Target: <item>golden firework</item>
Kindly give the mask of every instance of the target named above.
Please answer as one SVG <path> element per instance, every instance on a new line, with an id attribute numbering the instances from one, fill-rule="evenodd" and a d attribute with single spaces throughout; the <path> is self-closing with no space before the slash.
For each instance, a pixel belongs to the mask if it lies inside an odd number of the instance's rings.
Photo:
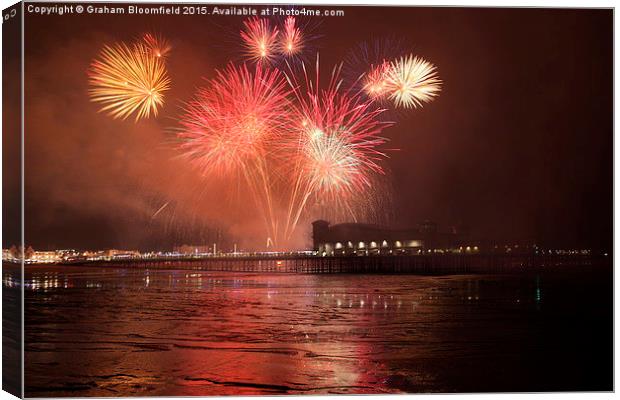
<path id="1" fill-rule="evenodd" d="M 164 103 L 164 93 L 170 88 L 170 82 L 163 59 L 154 55 L 144 44 L 137 44 L 130 47 L 123 43 L 112 46 L 104 46 L 99 58 L 91 64 L 89 82 L 91 87 L 89 91 L 91 100 L 102 105 L 101 110 L 116 118 L 125 119 L 135 113 L 135 120 L 157 115 L 159 109 Z"/>
<path id="2" fill-rule="evenodd" d="M 440 92 L 442 83 L 437 74 L 437 70 L 435 66 L 427 61 L 417 56 L 410 55 L 391 62 L 385 73 L 385 89 L 390 100 L 392 100 L 397 107 L 408 108 L 415 108 L 420 107 L 425 103 L 432 101 Z"/>

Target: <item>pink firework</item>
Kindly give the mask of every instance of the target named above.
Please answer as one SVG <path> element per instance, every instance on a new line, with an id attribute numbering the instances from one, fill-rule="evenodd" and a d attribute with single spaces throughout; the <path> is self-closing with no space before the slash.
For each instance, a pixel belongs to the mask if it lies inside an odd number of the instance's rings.
<path id="1" fill-rule="evenodd" d="M 356 219 L 356 210 L 353 209 L 354 200 L 368 192 L 371 187 L 372 177 L 384 173 L 379 161 L 386 155 L 378 148 L 388 140 L 380 136 L 381 131 L 392 124 L 388 122 L 382 122 L 378 117 L 384 110 L 374 107 L 372 100 L 365 101 L 357 94 L 341 89 L 338 69 L 334 70 L 329 86 L 325 89 L 319 89 L 318 58 L 315 82 L 309 80 L 304 67 L 305 89 L 300 89 L 300 84 L 294 83 L 296 97 L 298 101 L 297 120 L 297 136 L 291 145 L 295 149 L 293 185 L 287 224 L 288 232 L 292 233 L 304 209 L 312 202 L 323 204 L 332 209 L 340 210 Z"/>
<path id="2" fill-rule="evenodd" d="M 241 38 L 243 41 L 247 58 L 258 63 L 269 63 L 273 61 L 278 52 L 278 37 L 279 33 L 277 27 L 271 25 L 270 19 L 254 17 L 246 20 L 243 23 L 244 27 L 240 33 Z"/>
<path id="3" fill-rule="evenodd" d="M 231 173 L 247 173 L 252 164 L 269 152 L 271 143 L 279 138 L 288 127 L 289 107 L 289 92 L 285 78 L 278 70 L 271 70 L 257 66 L 253 72 L 245 65 L 238 67 L 231 64 L 223 71 L 218 71 L 216 78 L 209 81 L 207 86 L 199 90 L 195 99 L 188 104 L 181 122 L 183 129 L 178 136 L 184 140 L 181 148 L 200 170 L 207 174 L 225 175 Z"/>
<path id="4" fill-rule="evenodd" d="M 303 50 L 304 44 L 304 37 L 302 31 L 296 23 L 295 17 L 289 16 L 284 20 L 284 28 L 281 36 L 280 49 L 281 53 L 286 56 L 289 57 L 297 55 Z"/>
<path id="5" fill-rule="evenodd" d="M 371 65 L 368 72 L 362 77 L 362 84 L 364 93 L 371 99 L 380 100 L 384 100 L 388 94 L 386 77 L 389 67 L 389 62 L 384 62 L 376 66 Z"/>

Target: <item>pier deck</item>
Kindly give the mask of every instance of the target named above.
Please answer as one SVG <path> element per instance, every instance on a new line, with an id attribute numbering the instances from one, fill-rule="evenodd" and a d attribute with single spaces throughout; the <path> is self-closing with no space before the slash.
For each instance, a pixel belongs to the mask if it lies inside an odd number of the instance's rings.
<path id="1" fill-rule="evenodd" d="M 296 273 L 319 274 L 348 273 L 400 273 L 433 274 L 484 273 L 510 273 L 533 270 L 550 270 L 571 267 L 587 268 L 610 264 L 610 257 L 587 255 L 519 255 L 497 254 L 429 254 L 422 255 L 339 256 L 324 257 L 305 255 L 249 256 L 231 256 L 188 258 L 135 259 L 102 261 L 85 261 L 77 263 L 67 263 L 63 265 L 101 266 L 126 268 L 163 269 L 178 269 L 212 271 L 249 272 L 266 273 Z"/>

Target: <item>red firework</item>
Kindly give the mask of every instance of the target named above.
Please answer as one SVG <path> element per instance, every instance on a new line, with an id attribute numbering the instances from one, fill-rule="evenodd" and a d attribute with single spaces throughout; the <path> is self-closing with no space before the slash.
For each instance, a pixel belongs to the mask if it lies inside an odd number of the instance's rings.
<path id="1" fill-rule="evenodd" d="M 270 19 L 254 17 L 243 21 L 244 29 L 239 33 L 243 41 L 247 58 L 258 63 L 269 63 L 273 61 L 278 52 L 278 31 L 277 27 L 271 25 Z"/>

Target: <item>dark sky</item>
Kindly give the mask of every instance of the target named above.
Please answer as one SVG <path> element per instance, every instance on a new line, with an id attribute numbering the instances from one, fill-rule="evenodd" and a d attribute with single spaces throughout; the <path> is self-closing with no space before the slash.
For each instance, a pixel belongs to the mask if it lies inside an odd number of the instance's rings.
<path id="1" fill-rule="evenodd" d="M 612 144 L 613 138 L 612 45 L 613 15 L 611 10 L 338 7 L 345 10 L 345 16 L 313 21 L 324 74 L 358 43 L 384 37 L 396 37 L 437 66 L 444 85 L 440 97 L 423 108 L 399 118 L 398 123 L 383 133 L 390 138 L 389 148 L 397 148 L 386 162 L 391 172 L 397 226 L 407 227 L 429 218 L 442 226 L 467 225 L 476 237 L 505 240 L 527 240 L 552 246 L 588 246 L 611 249 L 612 238 Z M 229 234 L 244 237 L 248 245 L 256 243 L 261 227 L 252 211 L 239 212 L 223 205 L 228 203 L 177 156 L 171 131 L 184 101 L 190 100 L 197 88 L 230 60 L 238 61 L 240 17 L 178 16 L 26 16 L 26 115 L 26 242 L 37 248 L 168 247 L 175 243 L 197 243 L 217 237 L 216 227 Z M 139 122 L 112 120 L 87 99 L 87 69 L 105 43 L 129 41 L 144 32 L 156 30 L 172 41 L 173 49 L 168 64 L 172 87 L 160 117 Z M 151 215 L 170 200 L 165 216 L 152 220 Z M 309 236 L 305 223 L 301 238 Z"/>

